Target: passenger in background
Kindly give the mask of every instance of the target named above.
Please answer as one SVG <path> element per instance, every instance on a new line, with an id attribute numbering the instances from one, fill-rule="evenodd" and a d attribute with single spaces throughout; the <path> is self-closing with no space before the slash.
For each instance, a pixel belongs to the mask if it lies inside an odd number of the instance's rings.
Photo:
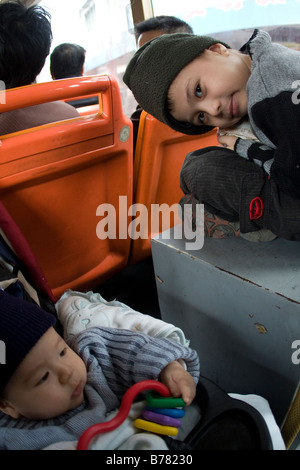
<path id="1" fill-rule="evenodd" d="M 83 76 L 86 51 L 82 46 L 70 43 L 62 43 L 54 49 L 50 56 L 50 72 L 53 80 Z M 99 101 L 98 96 L 92 96 L 81 99 L 66 101 L 71 105 L 76 108 L 98 104 Z"/>
<path id="2" fill-rule="evenodd" d="M 155 38 L 164 34 L 182 33 L 186 33 L 193 34 L 193 30 L 189 24 L 178 18 L 173 16 L 162 16 L 164 15 L 150 18 L 146 20 L 135 25 L 134 30 L 137 44 L 140 49 L 143 45 L 147 42 Z"/>
<path id="3" fill-rule="evenodd" d="M 76 44 L 68 43 L 62 43 L 56 47 L 53 51 L 50 56 L 50 72 L 53 80 L 67 78 L 83 76 L 84 68 L 86 50 L 81 46 Z"/>
<path id="4" fill-rule="evenodd" d="M 34 6 L 27 8 L 19 2 L 0 3 L 0 78 L 5 84 L 5 88 L 9 89 L 33 84 L 41 71 L 49 54 L 52 40 L 52 34 L 50 16 L 42 7 Z M 0 114 L 0 135 L 11 133 L 52 122 L 78 117 L 78 112 L 71 106 L 61 101 L 57 101 L 19 109 Z"/>
<path id="5" fill-rule="evenodd" d="M 193 34 L 193 30 L 190 25 L 178 18 L 173 16 L 157 16 L 148 19 L 135 25 L 135 29 L 134 30 L 137 44 L 139 48 L 143 46 L 146 42 L 151 40 L 164 34 L 185 33 Z M 132 121 L 133 125 L 133 131 L 134 153 L 135 151 L 135 147 L 142 108 L 138 104 L 135 111 L 130 117 Z"/>

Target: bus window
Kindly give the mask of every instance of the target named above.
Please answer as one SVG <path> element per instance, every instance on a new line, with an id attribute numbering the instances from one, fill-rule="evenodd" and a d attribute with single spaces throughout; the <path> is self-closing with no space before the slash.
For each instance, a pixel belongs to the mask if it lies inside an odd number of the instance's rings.
<path id="1" fill-rule="evenodd" d="M 233 30 L 238 30 L 246 28 L 262 28 L 266 26 L 285 25 L 296 23 L 299 18 L 299 4 L 298 0 L 234 0 L 230 1 L 226 0 L 190 0 L 184 3 L 180 0 L 152 0 L 154 15 L 173 15 L 178 17 L 190 24 L 196 34 L 205 35 Z"/>
<path id="2" fill-rule="evenodd" d="M 224 41 L 234 48 L 239 49 L 251 36 L 253 29 L 257 27 L 269 31 L 273 41 L 280 42 L 299 50 L 300 25 L 294 24 L 299 17 L 299 0 L 211 0 L 190 0 L 184 3 L 180 0 L 149 0 L 143 2 L 143 14 L 139 8 L 140 1 L 119 0 L 75 0 L 71 2 L 64 0 L 41 0 L 40 5 L 46 8 L 51 13 L 52 19 L 53 39 L 52 50 L 59 44 L 65 42 L 72 42 L 82 45 L 86 50 L 86 57 L 84 75 L 103 74 L 107 73 L 116 78 L 120 88 L 124 113 L 129 117 L 135 109 L 137 104 L 132 94 L 123 82 L 122 78 L 126 67 L 137 47 L 133 32 L 134 28 L 133 19 L 137 22 L 142 21 L 141 15 L 145 17 L 163 15 L 169 15 L 176 16 L 190 24 L 195 34 L 212 35 Z M 51 81 L 48 59 L 38 81 Z"/>
<path id="3" fill-rule="evenodd" d="M 190 0 L 187 4 L 183 4 L 181 0 L 152 0 L 154 12 L 154 15 L 171 15 L 176 16 L 190 24 L 195 34 L 204 35 L 211 35 L 220 39 L 226 42 L 232 47 L 238 49 L 249 39 L 254 28 L 259 28 L 268 31 L 274 41 L 280 42 L 289 47 L 300 50 L 300 28 L 299 24 L 295 24 L 299 18 L 299 2 L 296 0 L 280 0 L 276 1 L 268 0 L 215 0 L 209 2 L 205 0 Z"/>
<path id="4" fill-rule="evenodd" d="M 120 89 L 124 113 L 129 116 L 134 111 L 136 104 L 131 92 L 125 85 L 122 80 L 125 69 L 136 48 L 135 38 L 133 32 L 133 23 L 129 0 L 80 0 L 64 1 L 58 0 L 42 0 L 39 4 L 50 12 L 52 20 L 53 41 L 51 51 L 58 45 L 65 42 L 76 43 L 87 49 L 84 70 L 84 75 L 109 74 L 117 79 Z M 51 81 L 49 57 L 37 81 Z"/>

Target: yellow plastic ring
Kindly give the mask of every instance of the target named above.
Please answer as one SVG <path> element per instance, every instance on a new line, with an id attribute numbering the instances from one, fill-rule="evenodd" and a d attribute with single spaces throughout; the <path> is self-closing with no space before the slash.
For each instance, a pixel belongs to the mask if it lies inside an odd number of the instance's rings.
<path id="1" fill-rule="evenodd" d="M 134 424 L 137 428 L 145 430 L 154 433 L 164 435 L 172 436 L 176 436 L 178 433 L 178 428 L 173 427 L 169 426 L 160 425 L 156 423 L 145 420 L 139 418 L 134 421 Z"/>

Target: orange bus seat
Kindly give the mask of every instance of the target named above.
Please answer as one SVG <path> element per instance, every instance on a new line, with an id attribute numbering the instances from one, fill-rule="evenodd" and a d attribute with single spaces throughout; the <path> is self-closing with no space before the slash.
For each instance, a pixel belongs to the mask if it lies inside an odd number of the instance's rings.
<path id="1" fill-rule="evenodd" d="M 46 277 L 56 299 L 67 289 L 87 290 L 94 288 L 127 265 L 130 247 L 130 238 L 106 237 L 98 234 L 97 227 L 100 220 L 96 209 L 103 204 L 109 204 L 115 209 L 117 232 L 120 224 L 128 225 L 126 210 L 119 214 L 119 196 L 124 196 L 129 207 L 132 203 L 133 156 L 132 123 L 123 113 L 119 88 L 116 80 L 107 75 L 59 80 L 6 90 L 6 103 L 1 106 L 2 112 L 50 101 L 69 99 L 91 94 L 99 94 L 100 111 L 94 115 L 80 117 L 41 126 L 0 137 L 0 199 L 23 233 Z"/>
<path id="2" fill-rule="evenodd" d="M 77 108 L 77 112 L 78 111 L 80 115 L 85 116 L 97 113 L 99 109 L 99 105 L 95 104 L 96 105 L 91 105 L 80 107 L 82 108 Z"/>
<path id="3" fill-rule="evenodd" d="M 182 134 L 173 130 L 144 111 L 141 114 L 138 132 L 134 159 L 133 180 L 133 197 L 136 213 L 133 229 L 130 263 L 134 263 L 151 255 L 151 249 L 150 238 L 168 229 L 181 222 L 179 216 L 169 211 L 170 215 L 165 217 L 164 223 L 158 219 L 159 206 L 166 203 L 170 208 L 173 204 L 177 204 L 183 195 L 179 183 L 179 173 L 186 155 L 190 152 L 200 148 L 218 145 L 216 129 L 204 135 L 192 136 Z M 145 215 L 144 205 L 147 209 L 147 219 Z M 152 205 L 157 205 L 155 210 Z"/>

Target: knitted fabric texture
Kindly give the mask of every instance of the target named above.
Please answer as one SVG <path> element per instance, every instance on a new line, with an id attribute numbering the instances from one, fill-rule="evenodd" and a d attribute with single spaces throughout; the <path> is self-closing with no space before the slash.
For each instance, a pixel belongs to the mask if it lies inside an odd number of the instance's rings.
<path id="1" fill-rule="evenodd" d="M 127 67 L 124 75 L 123 80 L 130 89 L 141 107 L 147 112 L 160 121 L 177 131 L 187 134 L 203 134 L 213 129 L 209 126 L 196 126 L 192 124 L 178 121 L 174 119 L 168 111 L 167 98 L 169 88 L 173 81 L 181 70 L 198 56 L 206 49 L 215 44 L 220 43 L 229 48 L 227 44 L 208 36 L 200 36 L 183 33 L 178 33 L 174 34 L 164 35 L 150 41 L 137 50 Z"/>
<path id="2" fill-rule="evenodd" d="M 56 321 L 55 316 L 44 311 L 38 305 L 13 296 L 0 289 L 0 340 L 4 343 L 6 352 L 5 363 L 0 365 L 0 394 L 24 358 L 49 328 L 55 325 Z"/>

